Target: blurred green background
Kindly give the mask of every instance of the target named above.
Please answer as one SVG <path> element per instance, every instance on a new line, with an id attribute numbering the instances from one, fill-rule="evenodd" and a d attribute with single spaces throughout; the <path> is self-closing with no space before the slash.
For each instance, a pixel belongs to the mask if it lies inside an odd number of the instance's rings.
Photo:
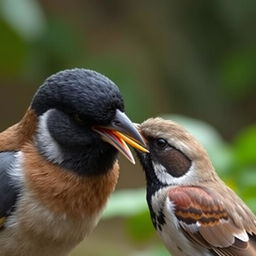
<path id="1" fill-rule="evenodd" d="M 26 109 L 36 89 L 46 77 L 55 72 L 66 68 L 79 67 L 94 69 L 105 74 L 118 84 L 124 96 L 128 115 L 136 122 L 141 122 L 149 117 L 161 115 L 178 121 L 198 137 L 208 150 L 219 174 L 246 202 L 252 209 L 256 211 L 256 75 L 256 35 L 255 31 L 256 17 L 256 0 L 240 1 L 222 0 L 210 1 L 172 1 L 163 0 L 155 1 L 93 0 L 89 1 L 19 0 L 0 0 L 0 102 L 1 130 L 19 120 Z M 160 256 L 168 254 L 155 234 L 150 221 L 145 201 L 144 178 L 139 164 L 134 167 L 120 157 L 122 169 L 118 188 L 109 203 L 103 219 L 93 233 L 71 255 L 110 256 Z"/>

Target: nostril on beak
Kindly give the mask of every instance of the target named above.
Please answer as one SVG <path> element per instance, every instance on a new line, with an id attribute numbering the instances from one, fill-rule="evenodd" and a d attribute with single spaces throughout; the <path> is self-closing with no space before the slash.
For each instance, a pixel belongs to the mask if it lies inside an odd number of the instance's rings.
<path id="1" fill-rule="evenodd" d="M 113 123 L 113 125 L 120 127 L 121 126 L 121 122 L 117 120 L 114 120 Z"/>

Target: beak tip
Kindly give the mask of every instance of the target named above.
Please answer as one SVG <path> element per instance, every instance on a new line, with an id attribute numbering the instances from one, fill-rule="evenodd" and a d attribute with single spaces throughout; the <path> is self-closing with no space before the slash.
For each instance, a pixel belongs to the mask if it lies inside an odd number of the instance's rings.
<path id="1" fill-rule="evenodd" d="M 132 154 L 130 156 L 126 155 L 125 156 L 134 166 L 136 163 L 136 162 Z"/>

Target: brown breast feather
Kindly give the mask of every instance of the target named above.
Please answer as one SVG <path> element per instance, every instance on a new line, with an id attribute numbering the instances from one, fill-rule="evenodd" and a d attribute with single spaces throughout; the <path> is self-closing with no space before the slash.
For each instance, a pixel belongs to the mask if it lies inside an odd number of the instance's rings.
<path id="1" fill-rule="evenodd" d="M 250 238 L 249 242 L 244 242 L 234 236 L 245 231 L 244 227 L 239 227 L 233 222 L 232 217 L 226 210 L 223 202 L 217 198 L 214 197 L 208 190 L 201 187 L 189 186 L 183 186 L 170 189 L 168 196 L 175 206 L 175 214 L 179 221 L 184 234 L 191 240 L 204 247 L 208 248 L 213 251 L 218 255 L 227 256 L 256 256 L 256 234 L 249 234 Z M 198 222 L 199 226 L 195 226 Z"/>
<path id="2" fill-rule="evenodd" d="M 103 208 L 110 194 L 114 189 L 118 179 L 119 173 L 119 166 L 117 161 L 112 168 L 107 174 L 103 175 L 87 177 L 81 177 L 71 172 L 49 162 L 42 157 L 32 143 L 32 138 L 36 130 L 37 121 L 37 117 L 34 111 L 29 109 L 21 121 L 1 133 L 0 134 L 0 151 L 16 151 L 21 150 L 24 154 L 24 167 L 27 184 L 37 199 L 42 201 L 48 208 L 59 214 L 66 214 L 76 218 L 95 214 Z"/>
<path id="3" fill-rule="evenodd" d="M 34 194 L 34 196 L 52 211 L 58 214 L 65 214 L 74 218 L 82 218 L 97 214 L 104 206 L 111 192 L 113 192 L 117 182 L 119 174 L 119 165 L 117 161 L 109 172 L 105 174 L 96 176 L 84 177 L 79 176 L 71 171 L 60 167 L 60 166 L 50 163 L 37 153 L 37 149 L 31 144 L 27 144 L 22 150 L 24 153 L 24 168 L 27 185 Z"/>

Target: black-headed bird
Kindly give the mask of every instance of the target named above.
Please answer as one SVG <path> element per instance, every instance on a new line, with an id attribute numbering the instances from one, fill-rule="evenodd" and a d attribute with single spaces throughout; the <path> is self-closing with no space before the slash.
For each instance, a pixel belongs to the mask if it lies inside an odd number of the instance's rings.
<path id="1" fill-rule="evenodd" d="M 153 118 L 147 120 L 140 125 L 140 131 L 145 139 L 148 146 L 149 154 L 137 152 L 145 172 L 147 188 L 147 200 L 153 224 L 164 243 L 173 256 L 256 256 L 256 217 L 240 198 L 229 188 L 224 183 L 218 176 L 212 164 L 206 151 L 198 141 L 181 126 L 171 121 L 164 120 L 160 118 Z"/>
<path id="2" fill-rule="evenodd" d="M 118 151 L 122 153 L 132 162 L 135 162 L 126 142 L 139 149 L 146 150 L 142 138 L 134 125 L 125 114 L 123 100 L 118 87 L 106 77 L 94 71 L 83 69 L 73 69 L 60 72 L 49 77 L 37 91 L 28 110 L 20 122 L 0 133 L 0 256 L 65 256 L 94 228 L 106 203 L 118 180 L 119 168 L 117 157 Z"/>

